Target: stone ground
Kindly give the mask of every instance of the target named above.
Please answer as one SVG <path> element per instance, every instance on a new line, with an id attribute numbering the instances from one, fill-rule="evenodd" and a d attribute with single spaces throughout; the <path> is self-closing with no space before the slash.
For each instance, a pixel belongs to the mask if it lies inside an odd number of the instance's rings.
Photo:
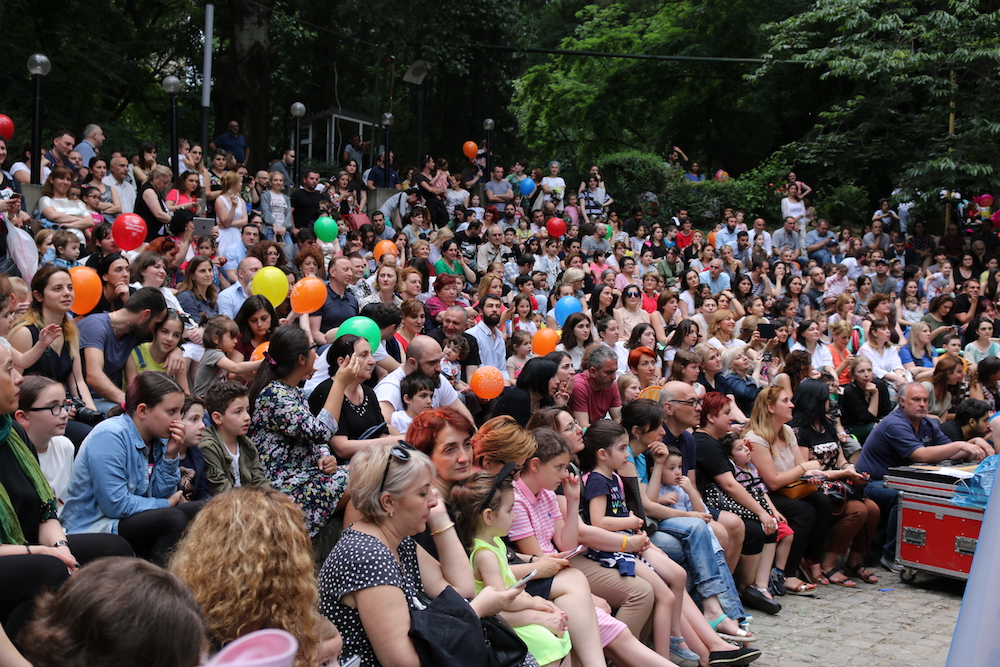
<path id="1" fill-rule="evenodd" d="M 763 650 L 763 655 L 753 664 L 758 667 L 805 665 L 886 667 L 941 666 L 945 664 L 965 587 L 965 582 L 920 572 L 912 586 L 901 582 L 899 576 L 876 566 L 870 570 L 880 578 L 879 584 L 871 585 L 859 582 L 856 589 L 847 589 L 833 585 L 817 587 L 813 597 L 787 595 L 778 599 L 784 608 L 774 617 L 754 610 L 748 610 L 754 617 L 751 627 L 760 639 L 754 646 Z"/>

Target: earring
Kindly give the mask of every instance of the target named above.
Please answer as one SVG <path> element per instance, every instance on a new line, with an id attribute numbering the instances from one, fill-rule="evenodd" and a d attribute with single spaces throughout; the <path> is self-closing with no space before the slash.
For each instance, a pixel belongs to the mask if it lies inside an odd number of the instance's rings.
<path id="1" fill-rule="evenodd" d="M 391 511 L 388 515 L 390 518 L 393 517 L 393 513 Z"/>

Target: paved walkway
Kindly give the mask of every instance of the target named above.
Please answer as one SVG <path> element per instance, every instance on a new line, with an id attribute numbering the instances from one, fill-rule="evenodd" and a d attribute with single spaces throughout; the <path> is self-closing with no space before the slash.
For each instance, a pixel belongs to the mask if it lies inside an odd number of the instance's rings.
<path id="1" fill-rule="evenodd" d="M 819 586 L 813 597 L 787 595 L 778 599 L 784 608 L 774 617 L 753 610 L 754 620 L 750 626 L 761 639 L 754 646 L 763 650 L 763 656 L 754 663 L 755 667 L 806 665 L 884 667 L 941 666 L 945 664 L 965 586 L 965 582 L 921 573 L 912 586 L 902 583 L 897 575 L 877 567 L 871 569 L 880 579 L 879 584 L 870 585 L 859 582 L 855 590 L 834 586 Z"/>

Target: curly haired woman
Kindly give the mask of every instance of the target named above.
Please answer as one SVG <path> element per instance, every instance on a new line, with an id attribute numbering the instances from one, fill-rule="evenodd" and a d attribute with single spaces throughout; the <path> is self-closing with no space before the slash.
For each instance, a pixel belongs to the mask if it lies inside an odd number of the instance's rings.
<path id="1" fill-rule="evenodd" d="M 282 629 L 294 634 L 300 644 L 295 667 L 310 667 L 339 656 L 342 641 L 336 628 L 318 612 L 318 588 L 311 544 L 304 527 L 302 511 L 288 496 L 272 489 L 259 487 L 241 487 L 217 496 L 205 506 L 180 542 L 169 563 L 169 570 L 179 577 L 193 593 L 205 618 L 207 634 L 214 650 L 248 633 L 265 628 Z"/>

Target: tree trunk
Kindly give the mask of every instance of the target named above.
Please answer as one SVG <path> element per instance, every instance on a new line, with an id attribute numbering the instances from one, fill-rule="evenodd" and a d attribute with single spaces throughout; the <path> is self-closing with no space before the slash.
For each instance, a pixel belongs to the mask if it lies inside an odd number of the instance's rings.
<path id="1" fill-rule="evenodd" d="M 250 162 L 247 166 L 252 176 L 257 169 L 266 168 L 269 158 L 269 111 L 273 52 L 269 34 L 274 0 L 262 0 L 258 3 L 251 3 L 244 0 L 229 0 L 229 8 L 232 19 L 232 36 L 229 66 L 224 69 L 226 76 L 217 78 L 214 99 L 217 131 L 209 136 L 215 136 L 224 131 L 229 120 L 237 120 L 250 148 Z"/>

